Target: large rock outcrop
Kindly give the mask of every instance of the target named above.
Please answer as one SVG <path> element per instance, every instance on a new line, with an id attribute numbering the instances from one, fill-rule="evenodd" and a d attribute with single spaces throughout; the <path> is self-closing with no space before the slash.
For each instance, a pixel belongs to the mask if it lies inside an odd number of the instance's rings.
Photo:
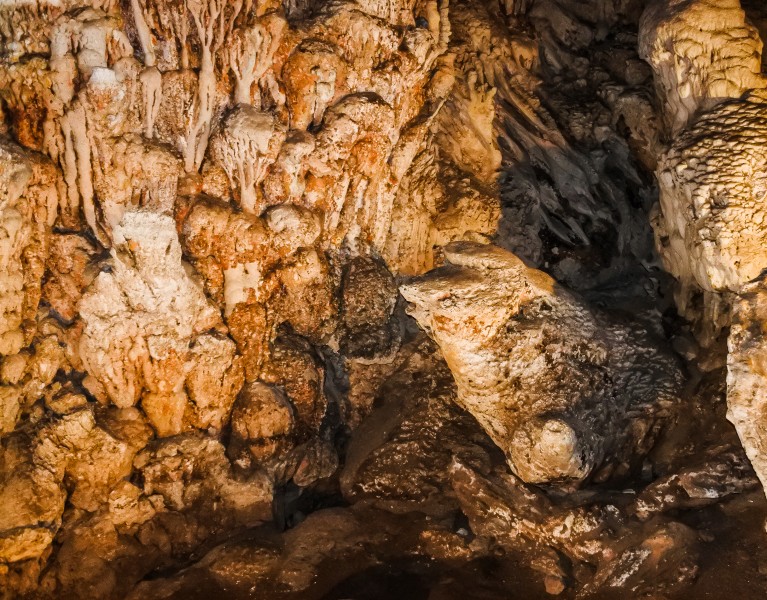
<path id="1" fill-rule="evenodd" d="M 677 405 L 682 375 L 672 356 L 655 344 L 647 332 L 594 311 L 544 273 L 528 267 L 514 255 L 495 246 L 458 242 L 445 246 L 447 265 L 400 287 L 403 295 L 412 304 L 411 313 L 437 342 L 455 378 L 459 402 L 476 417 L 505 454 L 513 471 L 528 483 L 567 481 L 579 483 L 589 478 L 602 480 L 626 474 L 637 459 L 650 449 L 659 424 Z"/>

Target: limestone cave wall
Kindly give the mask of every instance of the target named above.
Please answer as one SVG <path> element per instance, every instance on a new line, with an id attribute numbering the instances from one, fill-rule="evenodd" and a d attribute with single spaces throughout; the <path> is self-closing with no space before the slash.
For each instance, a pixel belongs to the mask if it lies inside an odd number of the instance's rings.
<path id="1" fill-rule="evenodd" d="M 0 593 L 3 598 L 538 598 L 762 598 L 766 587 L 767 391 L 767 80 L 762 51 L 767 12 L 757 0 L 234 0 L 0 0 Z"/>

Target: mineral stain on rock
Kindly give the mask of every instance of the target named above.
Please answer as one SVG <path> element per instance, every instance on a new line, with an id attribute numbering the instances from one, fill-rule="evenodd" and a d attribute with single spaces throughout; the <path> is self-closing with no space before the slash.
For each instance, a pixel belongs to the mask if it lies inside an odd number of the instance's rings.
<path id="1" fill-rule="evenodd" d="M 767 470 L 765 252 L 767 89 L 762 52 L 767 10 L 750 0 L 20 0 L 0 0 L 0 597 L 7 599 L 91 598 L 452 599 L 560 598 L 757 599 L 767 590 L 765 533 Z"/>

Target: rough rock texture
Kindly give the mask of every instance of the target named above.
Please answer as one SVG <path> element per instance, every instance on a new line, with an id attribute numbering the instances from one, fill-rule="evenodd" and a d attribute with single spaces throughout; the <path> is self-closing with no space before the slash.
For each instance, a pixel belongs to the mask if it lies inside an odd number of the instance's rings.
<path id="1" fill-rule="evenodd" d="M 249 381 L 257 378 L 269 355 L 268 343 L 273 339 L 275 329 L 287 320 L 298 333 L 318 340 L 335 315 L 333 287 L 327 260 L 316 242 L 321 230 L 316 218 L 310 211 L 292 206 L 279 206 L 269 210 L 264 218 L 233 212 L 223 203 L 207 198 L 192 199 L 182 222 L 183 247 L 204 278 L 206 291 L 218 302 L 244 362 L 246 377 Z"/>
<path id="2" fill-rule="evenodd" d="M 767 349 L 765 338 L 764 320 L 767 316 L 767 299 L 762 277 L 744 287 L 733 307 L 733 321 L 728 341 L 727 373 L 728 401 L 728 419 L 735 425 L 749 459 L 767 491 L 767 465 L 765 453 L 767 438 L 764 403 L 764 388 L 767 376 L 763 366 Z"/>
<path id="3" fill-rule="evenodd" d="M 83 295 L 78 307 L 84 325 L 79 346 L 79 353 L 90 378 L 84 383 L 94 395 L 121 408 L 133 406 L 139 402 L 160 437 L 179 433 L 187 422 L 201 428 L 213 427 L 220 430 L 228 417 L 235 395 L 242 385 L 243 376 L 241 362 L 235 355 L 234 343 L 221 333 L 212 335 L 209 331 L 220 325 L 220 316 L 205 296 L 200 286 L 187 275 L 181 263 L 181 249 L 171 217 L 144 212 L 127 212 L 113 232 L 115 244 L 108 270 L 102 271 Z"/>
<path id="4" fill-rule="evenodd" d="M 8 140 L 0 140 L 0 204 L 2 224 L 2 245 L 0 252 L 3 276 L 2 285 L 2 311 L 0 315 L 0 355 L 7 356 L 15 354 L 31 341 L 30 335 L 34 328 L 34 320 L 41 294 L 41 286 L 48 250 L 50 228 L 56 216 L 58 175 L 52 165 L 42 157 L 26 151 Z"/>
<path id="5" fill-rule="evenodd" d="M 672 357 L 654 344 L 648 334 L 590 310 L 580 299 L 559 287 L 548 275 L 525 266 L 515 255 L 493 246 L 459 242 L 444 247 L 447 265 L 401 287 L 404 298 L 413 304 L 411 314 L 435 338 L 457 382 L 459 402 L 479 421 L 506 455 L 511 469 L 527 483 L 540 483 L 561 480 L 583 481 L 590 477 L 602 482 L 613 475 L 624 475 L 635 461 L 650 449 L 660 420 L 675 408 L 682 379 Z"/>
<path id="6" fill-rule="evenodd" d="M 623 523 L 621 536 L 616 539 L 611 532 L 611 525 L 621 518 L 620 511 L 613 505 L 566 508 L 552 506 L 546 497 L 523 487 L 511 475 L 482 477 L 459 462 L 452 466 L 454 488 L 473 528 L 480 534 L 493 537 L 501 543 L 519 543 L 520 537 L 539 547 L 543 555 L 534 565 L 547 572 L 547 589 L 555 589 L 570 577 L 578 578 L 579 563 L 589 563 L 597 571 L 584 590 L 620 588 L 635 594 L 646 594 L 649 590 L 666 592 L 682 586 L 695 576 L 695 533 L 680 523 L 657 521 L 644 525 L 628 522 Z M 568 556 L 573 573 L 560 570 L 558 554 Z M 546 548 L 551 554 L 546 557 Z"/>
<path id="7" fill-rule="evenodd" d="M 378 404 L 356 430 L 347 451 L 344 468 L 340 477 L 341 492 L 350 502 L 365 502 L 392 512 L 405 513 L 415 510 L 438 516 L 448 515 L 458 507 L 451 489 L 449 470 L 452 459 L 456 456 L 482 470 L 488 470 L 494 458 L 500 454 L 470 414 L 456 406 L 455 390 L 446 366 L 434 356 L 432 344 L 418 338 L 404 349 L 405 363 L 381 383 L 379 395 L 386 399 Z M 409 390 L 406 395 L 399 393 L 404 389 Z"/>
<path id="8" fill-rule="evenodd" d="M 725 99 L 736 99 L 752 89 L 763 87 L 765 82 L 761 72 L 762 41 L 756 28 L 748 22 L 739 0 L 672 0 L 668 2 L 655 2 L 644 12 L 640 25 L 640 55 L 654 68 L 660 100 L 664 103 L 664 115 L 673 135 L 695 120 L 696 113 L 707 110 Z"/>
<path id="9" fill-rule="evenodd" d="M 762 597 L 764 586 L 763 512 L 762 335 L 762 215 L 765 8 L 752 0 L 468 0 L 0 0 L 0 584 L 4 599 L 163 597 L 367 598 L 652 597 Z"/>
<path id="10" fill-rule="evenodd" d="M 696 336 L 703 347 L 715 347 L 725 328 L 731 326 L 727 357 L 729 418 L 735 425 L 749 458 L 764 482 L 765 473 L 761 458 L 766 440 L 758 398 L 762 375 L 758 366 L 762 338 L 760 305 L 762 272 L 767 266 L 764 253 L 765 235 L 763 211 L 765 168 L 761 149 L 766 128 L 765 81 L 761 71 L 762 42 L 757 31 L 748 21 L 738 1 L 715 3 L 696 1 L 653 5 L 645 11 L 640 26 L 639 50 L 652 66 L 672 138 L 668 149 L 659 158 L 657 172 L 661 205 L 654 221 L 658 247 L 666 268 L 678 279 L 676 298 L 680 312 L 696 323 Z"/>
<path id="11" fill-rule="evenodd" d="M 92 511 L 107 500 L 113 487 L 131 472 L 132 460 L 141 444 L 149 437 L 148 431 L 125 440 L 111 434 L 109 428 L 97 422 L 92 409 L 81 407 L 69 413 L 40 424 L 34 432 L 15 434 L 4 442 L 4 476 L 2 486 L 2 559 L 8 563 L 38 557 L 49 546 L 61 524 L 65 500 L 77 509 Z M 130 411 L 117 417 L 123 421 L 136 419 Z"/>
<path id="12" fill-rule="evenodd" d="M 766 131 L 767 101 L 755 92 L 743 100 L 726 102 L 706 113 L 694 124 L 675 138 L 668 152 L 661 157 L 658 168 L 660 189 L 661 215 L 657 233 L 667 268 L 686 286 L 697 286 L 708 292 L 738 292 L 741 286 L 757 277 L 767 265 L 762 250 L 766 235 L 761 204 L 766 183 L 764 158 L 761 152 Z"/>

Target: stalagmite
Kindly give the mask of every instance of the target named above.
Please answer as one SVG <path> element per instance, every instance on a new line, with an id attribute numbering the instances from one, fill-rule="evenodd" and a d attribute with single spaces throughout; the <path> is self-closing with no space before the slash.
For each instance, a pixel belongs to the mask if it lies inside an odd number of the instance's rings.
<path id="1" fill-rule="evenodd" d="M 765 246 L 764 200 L 767 183 L 763 153 L 767 132 L 767 84 L 761 72 L 762 41 L 756 29 L 748 22 L 738 0 L 715 4 L 701 1 L 651 7 L 642 15 L 640 49 L 653 67 L 657 86 L 663 90 L 664 112 L 673 139 L 668 150 L 659 159 L 657 172 L 660 191 L 660 210 L 655 223 L 657 243 L 666 268 L 678 279 L 677 302 L 682 313 L 698 323 L 698 338 L 703 346 L 712 346 L 725 328 L 730 326 L 727 358 L 728 418 L 733 422 L 748 456 L 767 491 L 767 472 L 763 455 L 767 437 L 759 399 L 764 377 L 758 364 L 766 342 L 761 325 L 762 274 L 767 265 Z M 702 296 L 703 310 L 695 304 L 696 296 Z"/>
<path id="2" fill-rule="evenodd" d="M 744 286 L 734 301 L 731 330 L 728 339 L 727 378 L 728 419 L 735 425 L 747 455 L 763 486 L 767 491 L 767 422 L 765 418 L 765 386 L 767 382 L 767 373 L 764 368 L 767 349 L 764 324 L 767 317 L 765 306 L 767 292 L 762 276 Z"/>
<path id="3" fill-rule="evenodd" d="M 639 46 L 641 56 L 650 63 L 656 73 L 656 82 L 664 107 L 664 115 L 673 134 L 677 133 L 694 120 L 700 110 L 705 111 L 725 99 L 737 99 L 750 90 L 764 87 L 765 81 L 761 73 L 761 56 L 763 44 L 756 29 L 748 22 L 739 0 L 709 1 L 672 0 L 671 2 L 655 2 L 644 12 L 640 26 L 641 37 Z"/>

